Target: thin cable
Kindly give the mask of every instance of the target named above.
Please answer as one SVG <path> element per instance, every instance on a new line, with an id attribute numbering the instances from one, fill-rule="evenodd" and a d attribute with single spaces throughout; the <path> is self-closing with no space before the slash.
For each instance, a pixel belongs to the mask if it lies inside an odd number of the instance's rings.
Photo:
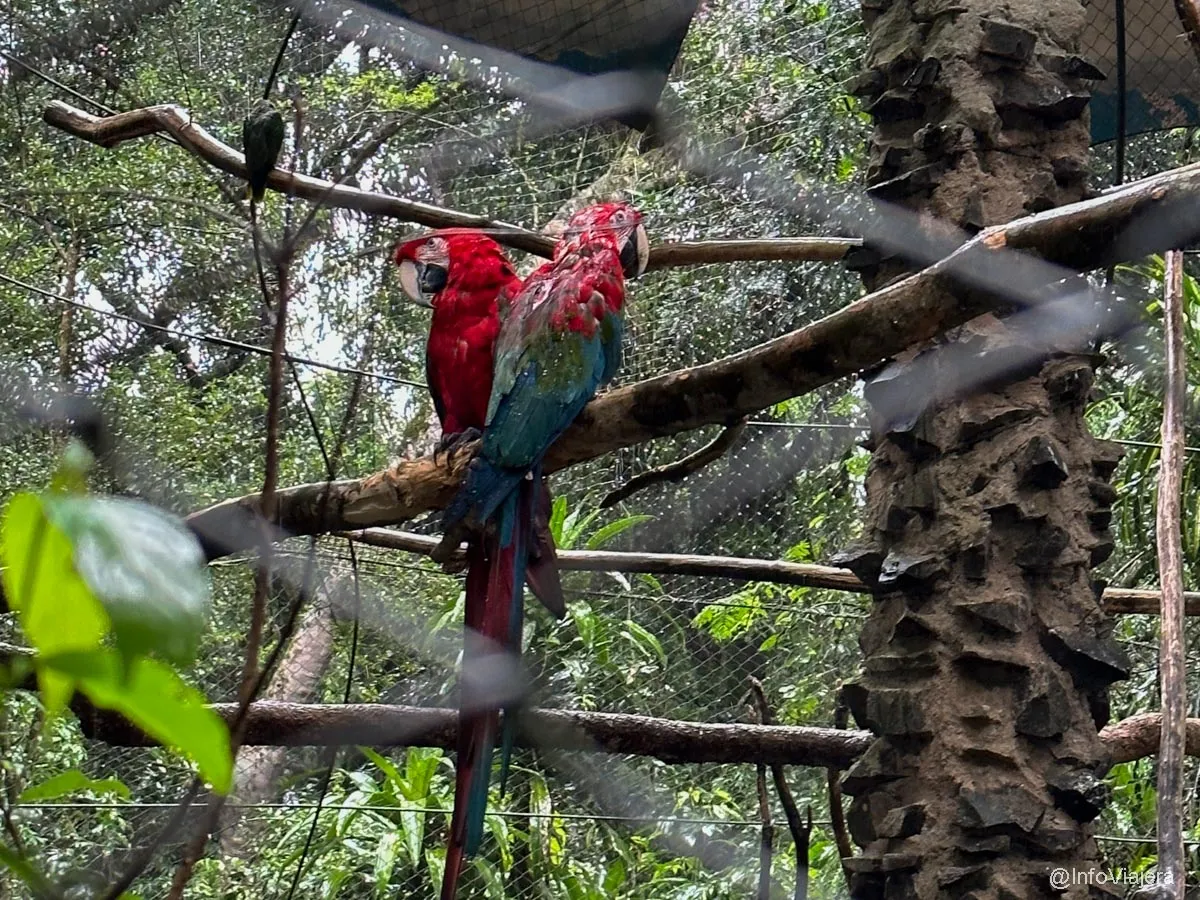
<path id="1" fill-rule="evenodd" d="M 0 272 L 0 280 L 38 295 L 102 316 L 127 322 L 146 329 L 192 340 L 265 356 L 270 356 L 271 349 L 223 337 L 193 333 L 160 325 L 114 311 L 95 308 L 89 305 L 35 286 Z M 291 354 L 285 354 L 283 359 L 293 363 L 343 374 L 371 378 L 426 390 L 427 385 L 421 382 L 396 376 L 328 363 Z"/>
<path id="2" fill-rule="evenodd" d="M 108 115 L 115 115 L 118 111 L 104 104 L 89 97 L 57 80 L 16 56 L 6 50 L 0 49 L 0 56 L 11 62 L 15 63 L 39 79 L 87 104 L 99 109 Z"/>
<path id="3" fill-rule="evenodd" d="M 304 4 L 300 4 L 289 25 L 281 41 L 275 58 L 264 87 L 262 98 L 266 100 L 270 98 L 286 49 L 300 21 L 304 8 Z"/>

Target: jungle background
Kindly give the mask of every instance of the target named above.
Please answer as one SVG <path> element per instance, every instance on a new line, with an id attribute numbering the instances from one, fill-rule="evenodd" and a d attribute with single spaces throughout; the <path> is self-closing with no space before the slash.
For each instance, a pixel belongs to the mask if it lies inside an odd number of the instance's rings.
<path id="1" fill-rule="evenodd" d="M 59 379 L 96 399 L 113 433 L 106 488 L 185 513 L 262 487 L 267 358 L 216 338 L 262 348 L 270 342 L 241 186 L 163 140 L 146 140 L 108 151 L 49 129 L 40 111 L 54 97 L 96 111 L 178 102 L 219 138 L 238 147 L 242 116 L 263 85 L 291 13 L 268 2 L 157 0 L 123 16 L 100 4 L 9 0 L 0 15 L 0 378 L 6 386 Z M 788 210 L 684 174 L 624 130 L 593 127 L 524 143 L 499 138 L 486 165 L 444 172 L 433 162 L 447 127 L 477 140 L 511 131 L 518 107 L 301 24 L 284 55 L 277 85 L 289 126 L 282 167 L 541 229 L 578 196 L 622 189 L 644 213 L 654 240 L 822 234 Z M 780 723 L 832 725 L 838 685 L 858 668 L 857 634 L 869 600 L 854 594 L 714 578 L 568 573 L 568 618 L 529 615 L 527 655 L 539 677 L 539 704 L 701 721 L 755 722 L 748 679 L 759 679 Z M 845 382 L 762 412 L 723 458 L 680 483 L 650 488 L 605 511 L 599 501 L 631 475 L 682 456 L 711 439 L 718 428 L 624 450 L 554 477 L 559 547 L 684 552 L 825 563 L 856 535 L 867 463 L 865 414 L 856 384 Z M 635 803 L 601 803 L 533 751 L 519 751 L 509 796 L 493 801 L 484 852 L 464 878 L 484 897 L 709 898 L 750 896 L 759 877 L 759 813 L 754 765 L 672 765 L 628 756 L 613 769 L 638 787 Z M 347 746 L 332 762 L 320 749 L 250 749 L 239 762 L 237 790 L 189 897 L 428 897 L 439 877 L 454 778 L 450 755 L 427 748 L 379 752 Z M 716 0 L 701 5 L 667 89 L 691 121 L 807 179 L 848 186 L 861 184 L 870 119 L 846 85 L 862 64 L 863 38 L 857 3 L 840 0 Z M 360 476 L 431 448 L 437 427 L 422 382 L 427 313 L 403 299 L 389 250 L 412 225 L 328 209 L 318 214 L 295 267 L 288 348 L 295 355 L 365 371 L 338 474 Z M 5 692 L 0 716 L 3 801 L 27 854 L 56 882 L 96 888 L 110 881 L 125 849 L 145 844 L 186 789 L 191 769 L 163 749 L 121 749 L 85 739 L 70 715 L 45 727 L 35 695 Z M 344 539 L 318 541 L 320 587 L 266 696 L 294 700 L 446 704 L 454 673 L 394 634 L 354 625 L 355 609 L 394 610 L 453 640 L 461 630 L 461 584 L 421 557 L 357 546 L 353 563 Z M 836 263 L 738 263 L 652 271 L 631 289 L 631 338 L 620 384 L 745 349 L 839 308 L 863 293 L 859 278 Z M 1146 297 L 1146 338 L 1132 362 L 1112 347 L 1089 416 L 1096 435 L 1126 441 L 1113 528 L 1118 550 L 1100 573 L 1116 586 L 1154 586 L 1153 517 L 1162 389 L 1157 344 L 1161 264 L 1153 260 L 1115 273 Z M 236 699 L 253 579 L 243 558 L 214 565 L 214 616 L 189 680 L 215 702 Z M 1099 833 L 1109 860 L 1136 869 L 1153 864 L 1154 762 L 1115 766 Z M 62 447 L 62 435 L 29 427 L 0 402 L 0 500 L 47 485 Z M 798 805 L 813 809 L 809 897 L 845 896 L 823 770 L 788 770 Z M 1133 677 L 1114 691 L 1113 719 L 1157 707 L 1156 619 L 1128 615 L 1116 632 L 1134 661 Z M 283 411 L 280 484 L 323 481 L 327 470 L 297 388 L 290 383 Z M 334 445 L 356 376 L 301 363 L 296 371 L 325 445 Z M 1179 130 L 1140 137 L 1128 148 L 1127 178 L 1191 161 L 1194 134 Z M 305 217 L 307 205 L 270 193 L 259 213 L 266 236 Z M 786 829 L 777 829 L 772 862 L 779 896 L 789 895 L 796 864 Z M 165 894 L 178 848 L 167 846 L 136 887 L 144 898 Z M 74 791 L 28 791 L 70 769 L 102 781 Z M 1200 515 L 1184 517 L 1189 581 L 1200 566 Z M 270 647 L 295 590 L 281 579 L 271 595 Z M 1095 187 L 1112 183 L 1112 150 L 1099 146 L 1092 157 Z M 1200 477 L 1189 455 L 1183 509 L 1200 511 Z M 1200 768 L 1189 762 L 1188 823 L 1194 823 Z M 24 896 L 20 881 L 0 872 L 0 897 Z M 0 615 L 0 642 L 20 644 L 12 617 Z M 305 542 L 284 543 L 281 558 L 302 564 Z M 1200 339 L 1190 327 L 1189 372 L 1200 366 Z M 1200 294 L 1189 280 L 1185 297 L 1193 320 Z"/>

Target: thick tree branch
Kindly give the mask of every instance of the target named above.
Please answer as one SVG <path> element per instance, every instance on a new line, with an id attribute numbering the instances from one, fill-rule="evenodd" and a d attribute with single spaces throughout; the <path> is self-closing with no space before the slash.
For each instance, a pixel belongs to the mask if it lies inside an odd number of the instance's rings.
<path id="1" fill-rule="evenodd" d="M 684 554 L 559 550 L 557 554 L 560 569 L 567 571 L 585 571 L 637 573 L 727 578 L 746 581 L 759 581 L 866 594 L 871 590 L 848 569 L 776 560 Z M 437 538 L 389 529 L 370 528 L 357 531 L 338 532 L 338 536 L 344 537 L 372 546 L 429 555 L 439 543 Z M 1104 607 L 1109 614 L 1158 614 L 1161 594 L 1153 590 L 1108 588 L 1103 593 Z M 1200 616 L 1200 592 L 1186 592 L 1187 615 Z"/>
<path id="2" fill-rule="evenodd" d="M 738 354 L 609 391 L 594 400 L 548 453 L 545 469 L 550 472 L 626 447 L 749 414 L 856 373 L 967 322 L 996 305 L 994 299 L 973 291 L 953 290 L 957 279 L 968 279 L 978 270 L 999 271 L 998 249 L 1038 249 L 1050 261 L 1085 270 L 1137 257 L 1185 242 L 1200 224 L 1200 163 L 1131 184 L 1092 200 L 1062 207 L 984 230 L 941 262 L 863 298 L 822 319 Z M 278 523 L 287 534 L 308 534 L 372 525 L 396 524 L 446 504 L 465 470 L 465 452 L 454 467 L 428 458 L 404 462 L 364 480 L 336 483 L 326 517 L 319 521 L 312 514 L 324 485 L 305 485 L 281 491 Z M 238 524 L 258 503 L 253 496 L 228 501 L 193 515 L 190 521 L 206 541 L 218 540 L 226 553 L 247 548 L 247 528 Z M 1106 314 L 1071 336 L 1077 340 L 1104 336 L 1115 324 Z M 1049 285 L 1042 296 L 1031 300 L 1058 298 Z M 1018 266 L 1023 257 L 1015 256 L 1006 265 Z"/>
<path id="3" fill-rule="evenodd" d="M 870 732 L 811 727 L 690 722 L 635 715 L 574 710 L 534 709 L 523 715 L 517 742 L 526 747 L 648 756 L 672 763 L 752 763 L 847 768 L 874 740 Z M 452 709 L 371 704 L 307 704 L 261 701 L 252 704 L 246 717 L 245 746 L 321 746 L 361 744 L 371 746 L 426 746 L 452 750 L 456 741 L 457 711 Z M 1157 750 L 1161 715 L 1148 712 L 1109 726 L 1099 732 L 1111 765 L 1153 756 Z M 117 746 L 147 746 L 154 743 L 133 725 L 110 711 L 96 709 L 77 697 L 71 706 L 80 720 L 85 736 Z M 1200 719 L 1188 719 L 1187 753 L 1200 757 Z M 237 704 L 213 704 L 218 714 L 230 722 L 235 717 Z"/>
<path id="4" fill-rule="evenodd" d="M 866 749 L 872 739 L 868 733 L 818 728 L 686 722 L 635 715 L 568 710 L 537 709 L 523 714 L 518 739 L 519 746 L 648 756 L 674 763 L 727 763 L 752 762 L 845 767 Z M 246 745 L 321 746 L 348 744 L 383 746 L 426 746 L 454 749 L 458 714 L 454 709 L 366 704 L 307 704 L 261 701 L 253 704 L 246 722 Z M 153 743 L 136 728 L 108 711 L 84 709 L 75 704 L 86 736 L 118 746 L 140 746 Z M 214 709 L 228 721 L 235 713 L 235 704 L 214 704 Z"/>
<path id="5" fill-rule="evenodd" d="M 376 192 L 367 191 L 276 168 L 270 175 L 267 186 L 282 193 L 335 207 L 411 221 L 429 227 L 468 227 L 490 230 L 502 244 L 544 257 L 552 255 L 555 239 L 505 222 Z M 42 113 L 45 121 L 71 135 L 106 148 L 151 134 L 168 133 L 211 166 L 238 177 L 245 177 L 244 156 L 221 141 L 192 121 L 188 110 L 169 104 L 138 109 L 105 117 L 95 116 L 60 101 L 51 101 Z M 836 261 L 862 242 L 853 238 L 803 238 L 685 242 L 660 245 L 651 249 L 649 268 L 741 261 Z"/>
<path id="6" fill-rule="evenodd" d="M 1104 727 L 1100 733 L 1101 740 L 1108 749 L 1110 765 L 1130 762 L 1155 755 L 1158 751 L 1161 733 L 1162 713 L 1143 713 Z M 1200 718 L 1187 718 L 1186 723 L 1186 752 L 1188 756 L 1200 756 Z"/>

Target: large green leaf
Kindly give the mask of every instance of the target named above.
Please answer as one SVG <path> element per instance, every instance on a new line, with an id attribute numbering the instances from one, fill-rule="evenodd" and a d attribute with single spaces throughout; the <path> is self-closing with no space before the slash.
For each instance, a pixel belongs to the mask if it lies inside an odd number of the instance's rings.
<path id="1" fill-rule="evenodd" d="M 155 740 L 182 753 L 196 764 L 202 777 L 219 793 L 228 793 L 232 782 L 232 759 L 227 725 L 206 703 L 203 695 L 188 684 L 166 663 L 147 657 L 138 657 L 131 661 L 122 660 L 114 650 L 92 654 L 86 659 L 70 656 L 47 659 L 44 664 L 71 674 L 94 705 L 119 712 Z"/>
<path id="2" fill-rule="evenodd" d="M 100 649 L 109 627 L 109 617 L 76 572 L 73 563 L 74 549 L 68 536 L 47 518 L 43 497 L 25 493 L 13 497 L 5 511 L 0 539 L 0 557 L 5 567 L 3 573 L 5 592 L 27 638 L 42 658 L 70 654 L 83 658 Z M 38 678 L 47 711 L 54 715 L 65 707 L 74 689 L 74 680 L 58 670 L 38 665 Z"/>
<path id="3" fill-rule="evenodd" d="M 118 649 L 128 659 L 141 654 L 155 654 L 180 666 L 192 663 L 209 614 L 211 586 L 202 550 L 195 538 L 178 519 L 147 504 L 128 499 L 59 495 L 42 498 L 48 518 L 74 543 L 74 567 L 109 614 Z"/>

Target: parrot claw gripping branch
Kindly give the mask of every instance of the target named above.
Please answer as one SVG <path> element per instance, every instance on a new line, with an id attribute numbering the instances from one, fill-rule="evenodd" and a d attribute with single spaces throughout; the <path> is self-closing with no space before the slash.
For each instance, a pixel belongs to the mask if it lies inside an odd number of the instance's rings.
<path id="1" fill-rule="evenodd" d="M 477 851 L 481 842 L 494 752 L 500 743 L 500 790 L 504 790 L 515 731 L 514 713 L 527 688 L 519 667 L 525 583 L 556 618 L 566 610 L 549 523 L 551 504 L 541 465 L 547 450 L 620 366 L 626 279 L 639 277 L 648 262 L 648 242 L 639 211 L 622 202 L 589 206 L 572 215 L 555 248 L 554 257 L 522 282 L 498 245 L 483 232 L 450 228 L 402 243 L 394 254 L 402 287 L 412 300 L 432 307 L 433 316 L 427 348 L 427 375 L 448 452 L 465 448 L 474 431 L 479 445 L 463 485 L 444 514 L 444 537 L 434 558 L 446 565 L 462 539 L 466 538 L 465 639 L 460 686 L 460 713 L 454 806 L 441 900 L 454 900 L 463 862 Z"/>

